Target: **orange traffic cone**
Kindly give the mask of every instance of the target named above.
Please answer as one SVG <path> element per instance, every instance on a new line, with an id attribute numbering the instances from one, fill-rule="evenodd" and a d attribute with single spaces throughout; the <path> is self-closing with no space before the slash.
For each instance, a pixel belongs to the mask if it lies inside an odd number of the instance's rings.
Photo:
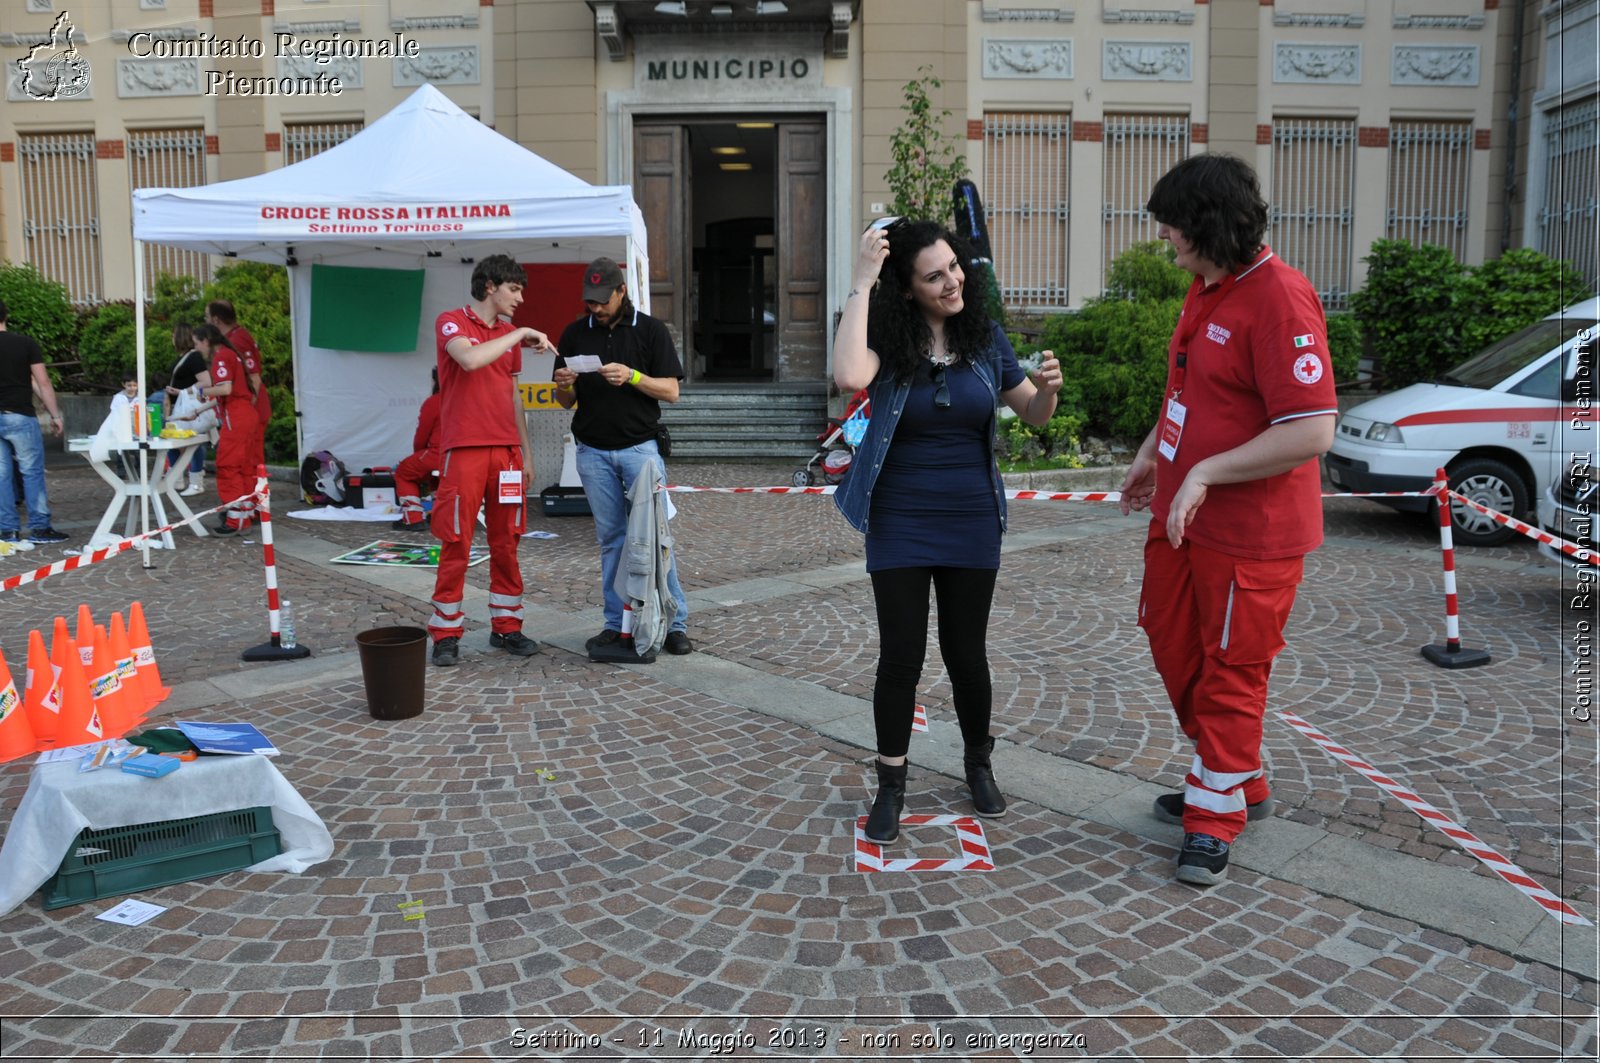
<path id="1" fill-rule="evenodd" d="M 0 654 L 0 763 L 8 762 L 38 751 L 38 742 L 29 724 L 21 696 L 18 692 L 4 658 Z"/>
<path id="2" fill-rule="evenodd" d="M 66 648 L 61 676 L 62 704 L 61 720 L 56 740 L 57 748 L 101 741 L 106 737 L 90 689 L 87 677 L 75 647 L 69 638 L 62 643 Z"/>
<path id="3" fill-rule="evenodd" d="M 136 600 L 130 607 L 128 622 L 128 635 L 131 649 L 134 653 L 136 666 L 144 685 L 151 709 L 161 703 L 170 693 L 170 689 L 163 684 L 153 651 L 153 644 L 147 628 L 142 604 Z"/>
<path id="4" fill-rule="evenodd" d="M 91 694 L 106 738 L 121 737 L 142 720 L 144 710 L 136 705 L 137 695 L 128 684 L 123 681 L 118 663 L 111 651 L 106 628 L 96 624 L 93 631 L 92 667 L 89 673 Z"/>
<path id="5" fill-rule="evenodd" d="M 59 727 L 61 706 L 59 678 L 60 670 L 47 655 L 41 631 L 34 630 L 29 633 L 28 660 L 24 704 L 30 725 L 41 747 L 52 746 Z"/>
<path id="6" fill-rule="evenodd" d="M 86 670 L 91 668 L 93 661 L 93 637 L 94 623 L 86 604 L 81 604 L 78 611 L 76 631 L 74 641 L 79 651 L 81 662 Z"/>
<path id="7" fill-rule="evenodd" d="M 136 668 L 135 655 L 129 647 L 127 631 L 120 612 L 113 612 L 109 634 L 109 646 L 118 668 L 118 675 L 125 688 L 134 692 L 132 701 L 142 718 L 153 705 L 144 687 L 143 680 Z"/>

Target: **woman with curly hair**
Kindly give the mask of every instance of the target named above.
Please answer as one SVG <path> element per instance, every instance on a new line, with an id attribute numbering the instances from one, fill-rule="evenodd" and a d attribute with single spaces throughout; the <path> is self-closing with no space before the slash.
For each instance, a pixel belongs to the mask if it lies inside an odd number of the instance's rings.
<path id="1" fill-rule="evenodd" d="M 844 517 L 866 536 L 866 553 L 878 617 L 880 652 L 873 698 L 879 788 L 864 832 L 872 841 L 889 842 L 898 836 L 915 695 L 926 653 L 930 589 L 938 596 L 938 639 L 964 741 L 964 772 L 978 816 L 999 817 L 1007 807 L 992 774 L 991 683 L 986 648 L 986 631 L 1006 521 L 1005 497 L 993 450 L 997 403 L 1003 401 L 1028 423 L 1042 425 L 1052 416 L 1063 377 L 1050 351 L 1031 381 L 1023 371 L 1003 331 L 983 310 L 981 284 L 967 278 L 962 263 L 971 259 L 958 236 L 934 222 L 877 222 L 863 234 L 836 341 L 833 375 L 845 394 L 869 387 L 873 414 L 855 460 L 834 497 Z"/>

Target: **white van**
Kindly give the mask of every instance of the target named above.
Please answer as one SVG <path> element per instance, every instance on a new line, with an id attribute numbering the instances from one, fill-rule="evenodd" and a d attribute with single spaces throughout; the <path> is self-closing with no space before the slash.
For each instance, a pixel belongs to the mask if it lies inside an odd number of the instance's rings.
<path id="1" fill-rule="evenodd" d="M 1446 468 L 1452 488 L 1492 509 L 1526 520 L 1533 505 L 1563 473 L 1573 452 L 1595 448 L 1594 339 L 1600 320 L 1600 297 L 1579 302 L 1497 342 L 1431 382 L 1417 384 L 1358 405 L 1340 417 L 1332 446 L 1324 459 L 1325 472 L 1336 489 L 1350 492 L 1413 491 L 1429 487 L 1438 468 Z M 1452 508 L 1455 542 L 1490 546 L 1506 541 L 1517 533 L 1459 504 Z M 1403 509 L 1432 510 L 1430 500 L 1397 499 L 1387 503 Z M 1583 381 L 1577 380 L 1581 349 L 1587 370 Z M 1573 428 L 1575 419 L 1588 430 Z"/>

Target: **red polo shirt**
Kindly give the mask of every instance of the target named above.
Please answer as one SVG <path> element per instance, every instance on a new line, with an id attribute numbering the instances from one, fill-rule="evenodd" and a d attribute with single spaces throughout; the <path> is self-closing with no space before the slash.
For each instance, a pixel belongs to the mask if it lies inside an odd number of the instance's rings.
<path id="1" fill-rule="evenodd" d="M 512 402 L 512 388 L 521 368 L 521 347 L 516 345 L 491 364 L 469 372 L 460 366 L 445 350 L 448 342 L 463 337 L 475 346 L 513 331 L 518 327 L 507 321 L 483 322 L 468 306 L 439 314 L 435 328 L 440 388 L 440 449 L 444 451 L 467 446 L 521 446 L 521 439 Z"/>
<path id="2" fill-rule="evenodd" d="M 1228 281 L 1206 287 L 1198 276 L 1191 286 L 1169 349 L 1167 397 L 1176 396 L 1187 412 L 1176 454 L 1171 461 L 1158 453 L 1157 488 L 1151 509 L 1155 517 L 1165 522 L 1173 496 L 1192 467 L 1203 459 L 1238 447 L 1274 425 L 1302 417 L 1337 414 L 1324 311 L 1308 279 L 1264 248 L 1256 260 Z M 1322 542 L 1322 512 L 1319 463 L 1314 459 L 1282 474 L 1242 483 L 1211 485 L 1185 537 L 1205 547 L 1251 559 L 1300 556 Z M 1185 366 L 1179 369 L 1176 355 L 1186 346 Z"/>

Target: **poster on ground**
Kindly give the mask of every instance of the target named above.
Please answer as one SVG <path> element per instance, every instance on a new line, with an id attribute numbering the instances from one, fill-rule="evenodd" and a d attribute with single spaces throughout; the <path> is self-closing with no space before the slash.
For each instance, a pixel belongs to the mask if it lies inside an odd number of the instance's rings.
<path id="1" fill-rule="evenodd" d="M 357 549 L 330 559 L 332 563 L 387 566 L 437 568 L 436 561 L 430 558 L 430 548 L 437 549 L 437 545 L 386 541 L 375 541 Z M 473 567 L 489 559 L 488 545 L 473 544 L 470 550 L 468 565 Z"/>

